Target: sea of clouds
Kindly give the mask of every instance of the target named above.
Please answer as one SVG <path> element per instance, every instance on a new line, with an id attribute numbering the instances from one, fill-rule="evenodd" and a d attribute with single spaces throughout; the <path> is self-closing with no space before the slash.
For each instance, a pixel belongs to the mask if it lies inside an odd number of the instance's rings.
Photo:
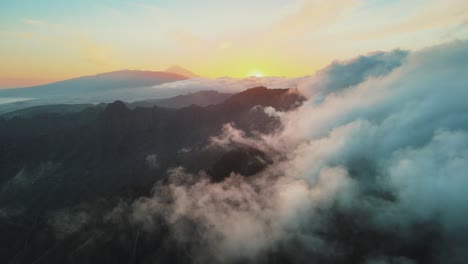
<path id="1" fill-rule="evenodd" d="M 170 227 L 171 236 L 180 243 L 188 246 L 187 252 L 198 263 L 230 263 L 239 261 L 272 262 L 282 263 L 281 259 L 296 263 L 464 263 L 468 258 L 468 81 L 468 41 L 459 41 L 412 52 L 398 50 L 367 54 L 350 60 L 333 62 L 313 76 L 261 85 L 294 87 L 309 99 L 295 111 L 280 113 L 268 107 L 265 111 L 281 121 L 284 128 L 274 133 L 250 137 L 230 124 L 226 124 L 222 134 L 212 139 L 213 144 L 229 148 L 236 144 L 248 144 L 266 152 L 274 162 L 263 171 L 251 177 L 233 174 L 222 182 L 212 183 L 203 172 L 195 175 L 188 173 L 182 167 L 169 170 L 169 183 L 157 183 L 151 197 L 142 197 L 129 204 L 121 204 L 108 216 L 113 219 L 125 218 L 149 233 L 157 229 L 162 218 Z M 193 79 L 166 85 L 206 85 L 220 80 Z M 222 88 L 230 85 L 216 83 Z"/>

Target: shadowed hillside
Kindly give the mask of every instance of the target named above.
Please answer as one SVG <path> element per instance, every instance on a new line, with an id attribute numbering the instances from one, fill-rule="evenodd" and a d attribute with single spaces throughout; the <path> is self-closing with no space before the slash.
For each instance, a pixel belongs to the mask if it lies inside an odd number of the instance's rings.
<path id="1" fill-rule="evenodd" d="M 77 262 L 87 260 L 95 263 L 107 258 L 114 263 L 127 263 L 132 256 L 141 259 L 159 255 L 167 261 L 185 257 L 177 256 L 174 248 L 161 247 L 159 251 L 149 251 L 152 247 L 164 242 L 164 231 L 152 238 L 142 236 L 138 252 L 132 252 L 132 238 L 126 242 L 114 240 L 118 232 L 125 236 L 132 234 L 132 229 L 119 230 L 101 221 L 83 226 L 80 221 L 88 223 L 89 213 L 95 212 L 97 219 L 105 216 L 99 214 L 114 207 L 119 200 L 131 199 L 150 194 L 153 184 L 159 181 L 166 181 L 166 169 L 181 166 L 192 172 L 204 170 L 213 181 L 219 181 L 233 172 L 250 175 L 263 169 L 271 162 L 261 150 L 234 144 L 229 149 L 209 148 L 211 137 L 220 135 L 224 125 L 229 123 L 249 133 L 259 130 L 266 130 L 279 125 L 276 119 L 258 110 L 260 106 L 272 106 L 284 109 L 292 109 L 304 99 L 300 96 L 285 89 L 270 90 L 259 86 L 236 95 L 222 103 L 205 107 L 191 106 L 175 110 L 157 107 L 129 109 L 125 103 L 117 101 L 104 107 L 90 107 L 80 112 L 65 114 L 51 113 L 35 116 L 0 119 L 0 173 L 1 177 L 0 206 L 3 210 L 0 216 L 0 227 L 3 235 L 0 239 L 1 262 L 29 263 L 41 258 L 48 263 L 64 263 L 72 255 Z M 57 233 L 51 227 L 52 215 L 77 208 L 87 208 L 84 217 L 71 225 L 85 229 L 77 233 L 71 226 Z M 121 256 L 106 252 L 111 248 L 120 248 Z M 255 118 L 257 126 L 251 127 L 251 118 Z M 86 243 L 94 243 L 89 248 Z"/>

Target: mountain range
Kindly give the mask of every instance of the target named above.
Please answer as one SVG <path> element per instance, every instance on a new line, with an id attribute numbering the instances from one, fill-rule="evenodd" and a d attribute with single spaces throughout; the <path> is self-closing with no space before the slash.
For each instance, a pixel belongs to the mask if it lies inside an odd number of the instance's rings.
<path id="1" fill-rule="evenodd" d="M 85 76 L 43 85 L 23 88 L 7 89 L 0 89 L 0 99 L 9 103 L 0 104 L 0 113 L 4 113 L 29 107 L 42 105 L 59 104 L 82 104 L 99 103 L 104 102 L 109 103 L 117 99 L 122 99 L 128 101 L 142 100 L 146 98 L 151 99 L 175 96 L 188 91 L 181 91 L 170 89 L 154 89 L 151 87 L 167 83 L 190 79 L 196 75 L 180 66 L 173 66 L 165 71 L 151 71 L 123 70 L 98 74 L 90 76 Z"/>
<path id="2" fill-rule="evenodd" d="M 178 108 L 187 107 L 193 105 L 202 106 L 206 106 L 214 104 L 219 104 L 232 95 L 231 93 L 221 93 L 217 91 L 200 91 L 167 98 L 137 101 L 129 103 L 125 103 L 127 107 L 132 109 L 138 107 L 150 107 L 157 106 L 165 108 Z M 103 108 L 107 106 L 107 103 L 101 103 L 97 104 L 56 104 L 32 106 L 0 114 L 0 117 L 8 119 L 16 117 L 30 118 L 38 115 L 51 114 L 67 114 L 80 112 L 87 108 L 91 108 L 96 107 Z"/>
<path id="3" fill-rule="evenodd" d="M 129 259 L 135 258 L 141 263 L 157 258 L 164 262 L 190 262 L 188 257 L 179 255 L 171 249 L 153 252 L 152 248 L 173 244 L 163 229 L 156 231 L 151 238 L 140 240 L 137 253 L 126 243 L 131 243 L 134 230 L 116 226 L 106 220 L 106 215 L 121 202 L 150 194 L 153 185 L 159 181 L 167 181 L 167 169 L 182 166 L 191 172 L 205 171 L 212 182 L 219 182 L 233 172 L 248 176 L 265 169 L 271 161 L 266 153 L 252 146 L 234 144 L 226 148 L 209 147 L 212 137 L 220 136 L 227 123 L 250 134 L 259 132 L 272 133 L 280 126 L 279 120 L 263 111 L 266 106 L 286 111 L 294 109 L 306 98 L 287 89 L 268 89 L 264 87 L 256 87 L 234 95 L 218 94 L 212 91 L 202 93 L 217 97 L 227 97 L 221 103 L 204 106 L 193 105 L 176 109 L 155 106 L 141 107 L 149 102 L 138 105 L 118 101 L 105 105 L 91 105 L 79 111 L 63 112 L 46 111 L 36 115 L 19 115 L 14 118 L 0 118 L 0 225 L 0 263 L 33 263 L 40 258 L 49 263 L 66 263 L 71 255 L 74 263 L 128 263 Z M 62 212 L 79 210 L 86 208 L 82 216 L 70 223 L 63 219 L 58 222 L 64 229 L 58 232 L 53 227 L 53 216 Z M 177 105 L 182 105 L 190 95 L 170 99 Z"/>

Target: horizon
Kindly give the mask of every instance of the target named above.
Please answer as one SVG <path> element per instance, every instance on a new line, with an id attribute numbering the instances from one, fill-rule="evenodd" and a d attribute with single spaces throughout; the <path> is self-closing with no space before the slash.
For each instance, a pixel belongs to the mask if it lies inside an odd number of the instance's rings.
<path id="1" fill-rule="evenodd" d="M 45 1 L 38 7 L 31 1 L 20 2 L 5 2 L 0 4 L 0 37 L 0 56 L 4 59 L 0 64 L 0 88 L 15 88 L 45 84 L 68 79 L 124 69 L 158 71 L 174 65 L 179 65 L 207 78 L 227 76 L 237 78 L 252 76 L 275 76 L 296 77 L 310 75 L 335 60 L 343 60 L 378 50 L 390 51 L 396 49 L 415 50 L 459 39 L 466 39 L 468 32 L 468 6 L 465 0 L 437 1 L 387 1 L 383 0 L 367 1 L 287 1 L 283 0 L 267 1 L 219 1 L 207 0 L 194 2 L 184 1 L 142 1 L 138 4 L 121 1 L 81 1 L 77 3 L 62 3 L 54 1 Z"/>
<path id="2" fill-rule="evenodd" d="M 196 74 L 198 73 L 193 72 L 186 68 L 179 65 L 172 65 L 165 69 L 161 70 L 129 69 L 118 69 L 113 71 L 105 72 L 101 72 L 93 74 L 77 76 L 65 79 L 61 79 L 43 83 L 39 83 L 27 86 L 11 87 L 0 87 L 0 90 L 17 89 L 28 88 L 32 88 L 38 86 L 42 86 L 61 82 L 71 80 L 73 80 L 85 77 L 90 77 L 97 76 L 105 74 L 123 72 L 139 72 L 162 73 L 171 73 L 179 75 L 188 79 L 196 78 L 207 79 L 224 79 L 222 78 L 236 79 L 259 78 L 257 79 L 266 78 L 298 78 L 312 76 L 313 74 L 289 77 L 285 76 L 277 76 L 263 75 L 263 73 L 258 72 L 252 72 L 252 74 L 248 76 L 242 77 L 225 76 L 207 77 Z M 192 77 L 179 73 L 168 71 L 173 67 L 178 67 L 183 70 L 187 70 L 192 73 L 197 76 Z"/>

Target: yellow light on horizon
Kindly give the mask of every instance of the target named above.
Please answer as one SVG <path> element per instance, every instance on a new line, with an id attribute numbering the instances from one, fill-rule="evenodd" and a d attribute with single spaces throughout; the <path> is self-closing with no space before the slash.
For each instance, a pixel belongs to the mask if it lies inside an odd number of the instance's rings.
<path id="1" fill-rule="evenodd" d="M 257 71 L 256 72 L 252 72 L 252 73 L 247 76 L 249 77 L 253 77 L 260 78 L 266 76 L 262 73 Z"/>

